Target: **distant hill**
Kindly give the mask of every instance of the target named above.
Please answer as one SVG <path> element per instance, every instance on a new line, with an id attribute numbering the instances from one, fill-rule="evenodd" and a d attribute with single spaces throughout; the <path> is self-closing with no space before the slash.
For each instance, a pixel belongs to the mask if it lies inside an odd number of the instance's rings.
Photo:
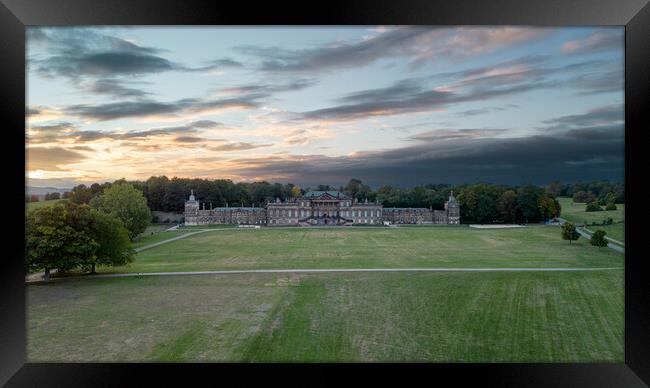
<path id="1" fill-rule="evenodd" d="M 62 194 L 65 192 L 71 191 L 71 188 L 67 188 L 45 187 L 34 187 L 26 186 L 26 195 L 36 195 L 42 200 L 45 195 L 45 194 L 49 193 L 58 192 Z"/>

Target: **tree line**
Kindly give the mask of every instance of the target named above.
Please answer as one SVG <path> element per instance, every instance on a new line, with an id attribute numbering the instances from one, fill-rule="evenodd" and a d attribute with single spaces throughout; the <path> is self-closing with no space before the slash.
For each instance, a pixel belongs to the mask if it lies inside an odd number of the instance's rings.
<path id="1" fill-rule="evenodd" d="M 619 202 L 624 200 L 624 185 L 620 183 L 600 182 L 563 184 L 556 182 L 546 186 L 524 185 L 512 186 L 483 183 L 459 185 L 431 184 L 402 188 L 389 185 L 382 186 L 375 190 L 358 179 L 351 179 L 343 186 L 319 185 L 311 187 L 300 187 L 292 183 L 246 182 L 235 182 L 223 179 L 169 178 L 165 176 L 153 176 L 144 181 L 127 181 L 143 194 L 151 211 L 182 212 L 191 189 L 201 202 L 214 207 L 231 206 L 251 206 L 262 207 L 269 201 L 297 198 L 311 190 L 326 191 L 337 190 L 360 201 L 378 201 L 385 207 L 422 207 L 442 210 L 452 191 L 461 205 L 462 223 L 532 223 L 558 217 L 562 208 L 556 198 L 560 196 L 574 196 L 586 191 L 595 198 L 602 197 L 611 200 L 612 194 Z M 128 183 L 122 179 L 118 181 L 75 186 L 65 197 L 78 204 L 88 203 L 116 183 Z"/>
<path id="2" fill-rule="evenodd" d="M 610 203 L 621 204 L 625 203 L 625 184 L 620 182 L 598 181 L 593 182 L 586 182 L 568 183 L 564 184 L 559 182 L 553 182 L 548 186 L 547 190 L 549 194 L 555 197 L 571 197 L 577 203 L 588 203 L 596 201 L 601 206 L 605 206 Z"/>

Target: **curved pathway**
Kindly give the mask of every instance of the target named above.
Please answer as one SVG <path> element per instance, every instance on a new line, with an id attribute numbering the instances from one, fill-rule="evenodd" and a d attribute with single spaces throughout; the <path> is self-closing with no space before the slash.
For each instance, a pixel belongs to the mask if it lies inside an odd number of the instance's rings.
<path id="1" fill-rule="evenodd" d="M 620 253 L 625 253 L 625 248 L 617 244 L 609 242 L 606 246 Z M 576 225 L 576 231 L 583 237 L 587 239 L 591 239 L 591 234 L 589 234 L 588 229 L 584 228 L 586 230 L 584 230 Z M 562 218 L 558 217 L 558 221 L 559 219 L 561 223 L 562 224 L 569 221 Z M 618 241 L 609 238 L 605 237 L 607 240 L 612 241 Z"/>
<path id="2" fill-rule="evenodd" d="M 502 267 L 500 268 L 361 268 L 339 269 L 332 268 L 324 269 L 268 269 L 246 270 L 226 270 L 204 271 L 168 272 L 132 273 L 109 274 L 83 275 L 71 277 L 51 278 L 51 281 L 58 281 L 66 279 L 93 278 L 119 278 L 134 277 L 157 276 L 175 276 L 198 275 L 226 275 L 259 273 L 266 274 L 289 273 L 356 273 L 381 272 L 385 273 L 396 272 L 571 272 L 624 270 L 624 267 L 593 267 L 581 268 L 569 267 L 565 268 L 557 267 L 531 267 L 527 268 L 523 267 Z M 27 282 L 36 282 L 40 280 L 32 280 Z"/>
<path id="3" fill-rule="evenodd" d="M 194 235 L 201 233 L 212 231 L 229 230 L 242 230 L 244 229 L 226 228 L 212 228 L 208 229 L 197 229 L 194 231 L 182 234 L 178 236 L 165 240 L 154 243 L 137 248 L 134 248 L 135 252 L 140 252 L 144 250 L 152 248 L 174 241 L 188 237 Z M 169 231 L 170 229 L 162 233 Z"/>

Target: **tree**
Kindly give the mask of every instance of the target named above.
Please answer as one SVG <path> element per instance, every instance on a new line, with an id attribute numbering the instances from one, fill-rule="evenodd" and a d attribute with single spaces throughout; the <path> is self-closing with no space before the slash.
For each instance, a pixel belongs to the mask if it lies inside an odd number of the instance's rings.
<path id="1" fill-rule="evenodd" d="M 617 207 L 615 203 L 614 202 L 610 202 L 608 203 L 607 204 L 605 210 L 609 211 L 613 210 L 617 210 Z"/>
<path id="2" fill-rule="evenodd" d="M 132 248 L 128 232 L 121 220 L 112 215 L 93 209 L 94 224 L 90 231 L 92 237 L 98 244 L 98 246 L 93 259 L 83 264 L 84 268 L 90 266 L 90 272 L 94 274 L 96 269 L 96 265 L 115 266 L 121 266 L 133 262 L 135 253 Z"/>
<path id="3" fill-rule="evenodd" d="M 541 214 L 539 206 L 539 198 L 545 194 L 545 189 L 531 185 L 524 185 L 517 190 L 517 203 L 522 221 L 527 223 L 539 221 L 542 215 Z"/>
<path id="4" fill-rule="evenodd" d="M 82 184 L 79 185 L 74 187 L 70 193 L 70 201 L 77 204 L 88 204 L 93 197 L 93 193 L 91 189 Z"/>
<path id="5" fill-rule="evenodd" d="M 502 194 L 497 202 L 496 206 L 500 217 L 504 222 L 508 223 L 512 223 L 516 221 L 517 215 L 517 193 L 513 190 L 507 190 Z"/>
<path id="6" fill-rule="evenodd" d="M 590 244 L 599 247 L 599 248 L 606 247 L 608 243 L 607 242 L 605 238 L 606 234 L 606 232 L 602 230 L 596 230 L 591 237 L 590 242 Z"/>
<path id="7" fill-rule="evenodd" d="M 539 205 L 540 213 L 543 219 L 547 220 L 559 216 L 560 212 L 559 208 L 559 202 L 555 199 L 547 195 L 545 195 L 539 199 Z"/>
<path id="8" fill-rule="evenodd" d="M 120 184 L 114 184 L 100 195 L 91 201 L 91 206 L 99 210 L 112 215 L 121 220 L 128 232 L 129 238 L 131 241 L 138 235 L 143 232 L 150 223 L 152 218 L 151 213 L 147 205 L 147 201 L 142 192 L 136 189 L 131 184 L 125 183 Z"/>
<path id="9" fill-rule="evenodd" d="M 93 228 L 93 215 L 89 206 L 65 202 L 45 207 L 28 212 L 26 219 L 26 263 L 29 271 L 45 270 L 44 280 L 49 282 L 51 269 L 56 269 L 60 271 L 66 271 L 95 260 L 95 253 L 99 244 L 86 232 Z"/>
<path id="10" fill-rule="evenodd" d="M 373 196 L 370 187 L 362 183 L 362 181 L 358 179 L 350 179 L 348 183 L 344 186 L 342 191 L 347 195 L 352 198 L 356 198 L 358 200 L 362 200 L 368 198 L 372 199 Z"/>
<path id="11" fill-rule="evenodd" d="M 466 221 L 482 223 L 488 223 L 496 221 L 501 218 L 499 213 L 497 204 L 502 195 L 502 189 L 496 186 L 483 183 L 467 186 L 459 193 L 458 197 L 461 207 L 461 211 L 465 215 L 461 215 Z"/>
<path id="12" fill-rule="evenodd" d="M 291 197 L 293 198 L 297 198 L 301 196 L 301 191 L 300 187 L 296 186 L 293 186 L 291 190 Z"/>
<path id="13" fill-rule="evenodd" d="M 589 202 L 586 206 L 586 212 L 602 211 L 600 210 L 602 210 L 600 206 L 597 201 L 591 201 L 593 202 Z"/>
<path id="14" fill-rule="evenodd" d="M 43 198 L 46 200 L 57 200 L 61 198 L 61 196 L 59 192 L 53 192 L 51 193 L 46 193 L 45 197 Z"/>
<path id="15" fill-rule="evenodd" d="M 591 202 L 595 199 L 593 194 L 589 193 L 585 191 L 579 191 L 573 194 L 573 202 L 578 203 L 587 203 Z"/>
<path id="16" fill-rule="evenodd" d="M 577 230 L 574 224 L 569 222 L 565 222 L 562 226 L 561 229 L 561 233 L 562 239 L 566 240 L 570 240 L 569 241 L 571 245 L 571 242 L 579 239 L 580 235 Z"/>

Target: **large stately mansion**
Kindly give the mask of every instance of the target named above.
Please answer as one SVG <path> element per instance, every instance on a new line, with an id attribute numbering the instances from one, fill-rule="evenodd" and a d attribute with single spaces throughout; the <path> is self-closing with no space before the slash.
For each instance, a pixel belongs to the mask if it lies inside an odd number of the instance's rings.
<path id="1" fill-rule="evenodd" d="M 444 206 L 444 210 L 435 210 L 423 208 L 384 208 L 379 202 L 357 201 L 338 191 L 310 191 L 300 198 L 284 201 L 277 199 L 273 202 L 268 202 L 265 207 L 227 207 L 206 208 L 205 203 L 200 204 L 192 192 L 185 204 L 185 211 L 184 216 L 186 225 L 229 224 L 280 226 L 310 226 L 314 225 L 333 226 L 343 226 L 365 224 L 377 224 L 381 225 L 385 223 L 398 224 L 460 224 L 460 207 L 452 192 Z"/>

